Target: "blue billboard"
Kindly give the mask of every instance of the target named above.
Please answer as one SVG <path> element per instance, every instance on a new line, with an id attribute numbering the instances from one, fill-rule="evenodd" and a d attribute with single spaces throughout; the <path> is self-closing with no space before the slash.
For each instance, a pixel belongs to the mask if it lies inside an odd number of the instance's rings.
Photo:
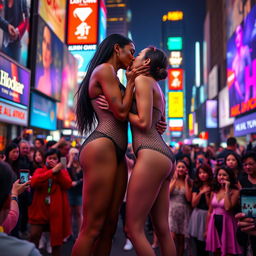
<path id="1" fill-rule="evenodd" d="M 53 101 L 47 98 L 35 93 L 31 93 L 31 104 L 30 121 L 30 125 L 36 127 L 45 129 L 50 130 L 56 130 L 57 128 L 56 106 L 56 102 Z"/>

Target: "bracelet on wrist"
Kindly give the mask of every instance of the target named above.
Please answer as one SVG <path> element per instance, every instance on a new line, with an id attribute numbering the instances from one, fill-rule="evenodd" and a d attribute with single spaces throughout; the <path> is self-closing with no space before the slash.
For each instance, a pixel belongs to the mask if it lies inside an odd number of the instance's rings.
<path id="1" fill-rule="evenodd" d="M 13 200 L 17 202 L 18 204 L 18 197 L 16 196 L 11 196 L 11 200 Z"/>

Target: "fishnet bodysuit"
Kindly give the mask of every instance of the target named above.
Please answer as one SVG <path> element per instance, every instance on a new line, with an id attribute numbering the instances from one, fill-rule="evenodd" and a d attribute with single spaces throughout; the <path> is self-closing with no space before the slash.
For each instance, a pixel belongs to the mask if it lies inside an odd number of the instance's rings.
<path id="1" fill-rule="evenodd" d="M 84 142 L 82 147 L 83 147 L 90 142 L 98 138 L 102 138 L 102 137 L 110 139 L 114 144 L 115 146 L 117 157 L 118 162 L 123 159 L 124 156 L 127 148 L 127 140 L 128 142 L 127 133 L 127 124 L 129 124 L 125 121 L 121 121 L 115 118 L 112 112 L 100 109 L 96 101 L 97 98 L 95 98 L 90 100 L 94 109 L 96 113 L 98 124 L 96 128 Z M 125 89 L 125 87 L 121 84 L 120 84 L 120 88 L 123 93 Z"/>
<path id="2" fill-rule="evenodd" d="M 152 112 L 153 115 L 151 128 L 145 131 L 137 127 L 132 125 L 131 128 L 132 128 L 133 148 L 135 155 L 137 156 L 139 150 L 144 149 L 149 149 L 157 151 L 165 155 L 170 159 L 174 161 L 173 153 L 171 151 L 164 141 L 162 137 L 158 132 L 156 129 L 156 125 L 159 120 L 161 119 L 162 113 L 159 109 L 153 107 Z M 132 107 L 132 113 L 137 114 L 137 110 L 136 103 L 134 100 Z"/>

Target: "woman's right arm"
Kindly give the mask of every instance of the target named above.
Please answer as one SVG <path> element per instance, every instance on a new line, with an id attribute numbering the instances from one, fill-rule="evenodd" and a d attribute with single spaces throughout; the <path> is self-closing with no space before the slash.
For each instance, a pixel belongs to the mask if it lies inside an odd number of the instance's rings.
<path id="1" fill-rule="evenodd" d="M 121 120 L 125 120 L 127 117 L 132 104 L 133 92 L 135 84 L 134 80 L 136 76 L 132 76 L 128 81 L 125 92 L 124 96 L 122 96 L 119 86 L 119 82 L 113 66 L 107 63 L 104 63 L 96 68 L 96 72 L 95 75 L 97 80 L 100 84 L 102 88 L 103 93 L 106 98 L 108 102 L 110 111 L 113 112 L 114 116 L 118 119 Z"/>
<path id="2" fill-rule="evenodd" d="M 31 179 L 31 187 L 37 187 L 43 184 L 41 183 L 44 182 L 48 180 L 48 179 L 53 177 L 53 173 L 52 169 L 48 170 L 41 171 L 43 170 L 40 167 L 38 170 L 37 168 L 33 175 Z"/>

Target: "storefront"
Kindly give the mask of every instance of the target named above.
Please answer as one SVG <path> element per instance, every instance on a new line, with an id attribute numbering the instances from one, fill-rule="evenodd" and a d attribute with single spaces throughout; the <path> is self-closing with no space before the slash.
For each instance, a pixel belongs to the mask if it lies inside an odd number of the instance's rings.
<path id="1" fill-rule="evenodd" d="M 8 142 L 12 139 L 20 135 L 22 128 L 27 126 L 28 122 L 29 93 L 30 91 L 30 71 L 13 61 L 6 56 L 0 52 L 0 150 L 3 150 Z"/>

